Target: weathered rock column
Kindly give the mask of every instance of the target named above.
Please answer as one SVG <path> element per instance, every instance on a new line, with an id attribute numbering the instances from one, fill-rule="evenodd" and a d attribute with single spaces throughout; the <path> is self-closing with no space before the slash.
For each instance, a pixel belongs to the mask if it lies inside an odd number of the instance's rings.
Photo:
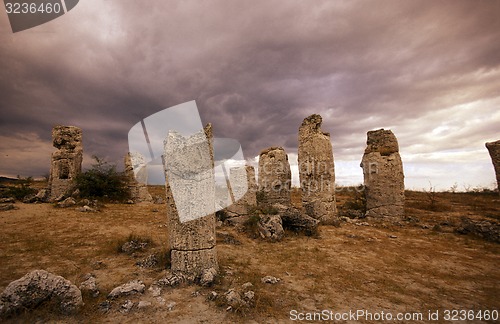
<path id="1" fill-rule="evenodd" d="M 336 211 L 335 188 L 335 178 L 333 152 L 329 133 L 325 133 L 321 131 L 322 116 L 314 114 L 303 120 L 302 124 L 299 129 L 298 160 L 300 183 L 302 194 L 302 203 L 305 213 L 310 216 L 323 222 L 330 222 L 334 219 Z"/>
<path id="2" fill-rule="evenodd" d="M 259 203 L 267 203 L 269 204 L 280 203 L 286 206 L 290 206 L 291 204 L 290 188 L 291 184 L 291 172 L 287 154 L 282 147 L 271 147 L 262 151 L 259 156 L 259 175 L 258 179 L 259 189 Z"/>
<path id="3" fill-rule="evenodd" d="M 199 278 L 204 272 L 212 269 L 218 272 L 218 266 L 216 250 L 215 217 L 215 199 L 214 168 L 212 137 L 212 129 L 209 123 L 203 131 L 186 138 L 175 132 L 170 132 L 165 143 L 164 165 L 166 170 L 166 191 L 168 238 L 168 246 L 171 257 L 171 271 L 179 272 L 193 279 Z M 203 215 L 201 218 L 196 215 Z"/>
<path id="4" fill-rule="evenodd" d="M 243 167 L 235 167 L 230 169 L 230 180 L 231 188 L 234 197 L 242 197 L 233 204 L 227 208 L 228 212 L 237 214 L 238 215 L 247 215 L 249 206 L 257 206 L 256 195 L 257 187 L 255 177 L 255 170 L 253 166 L 245 166 Z M 243 191 L 246 187 L 246 192 Z M 228 199 L 232 199 L 231 197 Z"/>
<path id="5" fill-rule="evenodd" d="M 387 217 L 398 218 L 404 216 L 404 178 L 403 165 L 399 153 L 399 148 L 397 140 L 394 134 L 389 130 L 380 129 L 375 131 L 369 131 L 367 134 L 367 147 L 362 159 L 361 166 L 363 169 L 366 200 L 366 216 L 378 218 Z"/>
<path id="6" fill-rule="evenodd" d="M 49 189 L 50 191 L 49 200 L 53 200 L 70 193 L 73 188 L 76 176 L 81 173 L 81 166 L 83 157 L 82 138 L 82 132 L 80 128 L 73 126 L 55 126 L 52 131 L 53 146 L 59 149 L 52 154 L 51 165 L 51 169 L 49 181 Z"/>
<path id="7" fill-rule="evenodd" d="M 489 152 L 494 168 L 496 176 L 497 183 L 497 187 L 500 195 L 500 140 L 499 140 L 495 142 L 489 142 L 485 144 L 485 145 Z"/>
<path id="8" fill-rule="evenodd" d="M 124 161 L 125 167 L 125 174 L 128 180 L 128 185 L 131 195 L 131 199 L 137 202 L 150 202 L 153 200 L 151 195 L 149 193 L 147 187 L 148 176 L 146 163 L 144 157 L 140 153 L 136 152 L 132 153 L 130 152 L 125 155 Z M 137 173 L 133 172 L 137 169 Z"/>

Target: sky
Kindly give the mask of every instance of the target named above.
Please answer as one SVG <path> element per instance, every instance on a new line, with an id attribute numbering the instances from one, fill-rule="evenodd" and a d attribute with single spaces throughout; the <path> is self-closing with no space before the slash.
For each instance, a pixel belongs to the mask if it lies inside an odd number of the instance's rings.
<path id="1" fill-rule="evenodd" d="M 50 173 L 51 130 L 54 125 L 74 125 L 83 129 L 84 168 L 89 168 L 94 154 L 120 166 L 128 149 L 128 131 L 141 120 L 168 107 L 195 100 L 203 123 L 212 122 L 215 137 L 237 139 L 245 157 L 252 164 L 261 150 L 271 146 L 283 146 L 289 155 L 294 181 L 298 183 L 297 159 L 298 128 L 305 117 L 318 112 L 323 118 L 322 130 L 331 134 L 335 163 L 337 184 L 344 185 L 363 183 L 362 170 L 359 166 L 366 144 L 366 131 L 380 128 L 391 129 L 398 139 L 405 172 L 405 186 L 410 189 L 435 188 L 445 190 L 456 184 L 459 189 L 496 186 L 493 167 L 484 143 L 500 139 L 500 1 L 268 1 L 246 1 L 82 0 L 70 12 L 48 23 L 13 34 L 6 13 L 0 10 L 0 176 L 40 176 Z"/>

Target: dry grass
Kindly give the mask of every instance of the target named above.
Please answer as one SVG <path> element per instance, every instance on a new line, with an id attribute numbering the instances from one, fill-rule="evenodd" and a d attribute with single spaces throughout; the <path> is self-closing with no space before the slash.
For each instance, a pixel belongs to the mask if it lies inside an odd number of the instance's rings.
<path id="1" fill-rule="evenodd" d="M 97 299 L 86 298 L 84 310 L 79 314 L 71 317 L 50 313 L 43 309 L 15 318 L 12 322 L 60 321 L 83 322 L 172 322 L 191 323 L 204 322 L 246 322 L 253 319 L 259 322 L 286 322 L 291 309 L 306 311 L 329 309 L 336 311 L 363 309 L 388 312 L 419 311 L 451 309 L 496 309 L 500 307 L 498 296 L 500 273 L 498 269 L 500 245 L 471 236 L 454 234 L 451 227 L 463 216 L 475 219 L 498 219 L 500 212 L 499 196 L 484 194 L 438 193 L 439 202 L 448 206 L 447 211 L 429 211 L 425 205 L 426 199 L 425 193 L 407 192 L 406 220 L 398 225 L 373 222 L 368 226 L 344 223 L 341 227 L 321 226 L 319 238 L 312 238 L 291 233 L 280 243 L 271 243 L 254 240 L 232 228 L 222 228 L 242 243 L 238 245 L 219 242 L 217 246 L 222 275 L 218 283 L 210 288 L 187 286 L 165 290 L 161 295 L 167 302 L 174 301 L 178 304 L 170 313 L 148 293 L 130 298 L 134 301 L 151 300 L 154 306 L 146 311 L 136 309 L 126 316 L 118 312 L 119 302 L 114 302 L 113 309 L 105 315 L 96 311 L 98 303 L 104 301 L 112 288 L 133 279 L 141 279 L 147 286 L 164 274 L 160 268 L 144 269 L 134 264 L 146 255 L 166 251 L 165 205 L 109 205 L 99 213 L 83 213 L 70 209 L 57 209 L 48 204 L 29 205 L 18 203 L 20 209 L 0 213 L 2 248 L 0 252 L 0 290 L 33 269 L 45 269 L 79 284 L 84 274 L 91 272 L 95 275 L 102 293 Z M 255 307 L 237 312 L 226 312 L 224 308 L 204 299 L 212 289 L 222 293 L 228 289 L 237 287 L 246 282 L 252 282 L 256 298 Z M 116 246 L 128 239 L 130 235 L 151 240 L 153 245 L 145 251 L 132 254 L 117 253 Z M 260 279 L 266 275 L 277 276 L 283 280 L 275 285 L 261 283 Z M 295 190 L 291 193 L 293 204 L 300 204 L 300 193 Z M 350 196 L 339 193 L 337 200 L 340 206 Z"/>

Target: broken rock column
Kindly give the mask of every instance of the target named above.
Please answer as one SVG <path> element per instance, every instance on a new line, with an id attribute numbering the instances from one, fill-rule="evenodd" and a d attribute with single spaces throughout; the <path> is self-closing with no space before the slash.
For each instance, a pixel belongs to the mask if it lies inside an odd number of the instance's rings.
<path id="1" fill-rule="evenodd" d="M 211 125 L 209 124 L 201 131 L 189 137 L 185 137 L 176 132 L 170 132 L 165 142 L 164 161 L 166 180 L 167 217 L 168 231 L 168 246 L 171 257 L 171 271 L 179 272 L 193 279 L 199 278 L 206 271 L 218 271 L 218 265 L 216 252 L 215 217 L 215 194 L 214 167 Z"/>
<path id="2" fill-rule="evenodd" d="M 49 182 L 49 189 L 50 191 L 49 200 L 53 200 L 65 195 L 68 195 L 73 188 L 76 176 L 81 173 L 81 166 L 83 157 L 82 138 L 82 132 L 80 128 L 73 126 L 55 126 L 52 131 L 53 146 L 59 149 L 52 154 L 50 175 Z"/>
<path id="3" fill-rule="evenodd" d="M 232 193 L 232 197 L 242 197 L 233 204 L 227 208 L 227 211 L 239 215 L 248 215 L 248 207 L 257 205 L 256 196 L 257 187 L 255 177 L 255 170 L 253 166 L 244 166 L 242 167 L 235 167 L 230 169 L 230 173 L 229 175 Z"/>
<path id="4" fill-rule="evenodd" d="M 302 204 L 306 214 L 323 222 L 328 222 L 333 220 L 336 212 L 335 189 L 335 179 L 334 164 L 332 146 L 329 133 L 325 133 L 321 131 L 322 116 L 315 114 L 305 118 L 299 129 L 298 163 L 299 167 L 300 184 L 302 193 Z"/>
<path id="5" fill-rule="evenodd" d="M 259 203 L 266 203 L 270 204 L 279 203 L 287 206 L 291 205 L 290 189 L 291 183 L 291 172 L 287 154 L 282 147 L 271 147 L 262 151 L 259 156 L 259 175 L 258 179 L 259 187 Z"/>
<path id="6" fill-rule="evenodd" d="M 367 146 L 361 162 L 361 167 L 363 168 L 366 202 L 366 216 L 378 218 L 387 217 L 398 218 L 403 216 L 404 212 L 404 177 L 402 160 L 399 154 L 399 148 L 397 140 L 394 134 L 389 130 L 380 129 L 375 131 L 369 131 L 367 134 Z"/>
<path id="7" fill-rule="evenodd" d="M 125 173 L 128 180 L 128 187 L 130 191 L 131 195 L 131 199 L 137 202 L 150 202 L 153 200 L 147 189 L 147 183 L 148 179 L 147 166 L 144 157 L 140 153 L 136 152 L 130 152 L 125 155 L 124 161 L 125 167 Z"/>
<path id="8" fill-rule="evenodd" d="M 500 140 L 499 140 L 495 142 L 489 142 L 485 144 L 485 145 L 489 152 L 494 168 L 496 176 L 497 183 L 497 187 L 500 195 Z"/>

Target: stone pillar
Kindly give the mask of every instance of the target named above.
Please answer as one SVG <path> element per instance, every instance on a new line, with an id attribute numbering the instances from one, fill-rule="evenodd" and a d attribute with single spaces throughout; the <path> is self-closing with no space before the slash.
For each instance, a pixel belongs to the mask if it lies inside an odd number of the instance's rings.
<path id="1" fill-rule="evenodd" d="M 259 203 L 267 203 L 269 204 L 280 203 L 286 206 L 290 206 L 291 204 L 290 188 L 291 184 L 291 172 L 287 154 L 282 147 L 271 147 L 262 151 L 259 156 L 259 175 L 258 179 L 259 187 Z"/>
<path id="2" fill-rule="evenodd" d="M 489 142 L 485 144 L 485 145 L 489 152 L 494 168 L 496 176 L 497 183 L 497 187 L 500 195 L 500 140 L 495 141 L 497 142 Z"/>
<path id="3" fill-rule="evenodd" d="M 149 193 L 147 187 L 148 176 L 147 169 L 147 165 L 144 158 L 140 153 L 136 152 L 132 153 L 130 152 L 125 155 L 124 161 L 125 167 L 125 174 L 128 180 L 128 186 L 131 195 L 131 199 L 137 202 L 150 202 L 153 200 L 151 195 Z"/>
<path id="4" fill-rule="evenodd" d="M 255 170 L 253 166 L 245 166 L 243 167 L 235 167 L 230 169 L 230 180 L 231 188 L 234 197 L 242 197 L 233 204 L 228 207 L 226 211 L 240 215 L 247 215 L 249 206 L 257 206 L 256 193 L 257 189 L 255 177 Z"/>
<path id="5" fill-rule="evenodd" d="M 302 194 L 302 203 L 305 213 L 310 216 L 323 222 L 330 222 L 334 219 L 336 212 L 335 187 L 335 178 L 333 152 L 329 133 L 325 133 L 321 131 L 322 117 L 316 113 L 303 120 L 302 124 L 299 129 L 299 133 L 298 160 L 300 183 Z"/>
<path id="6" fill-rule="evenodd" d="M 360 165 L 363 169 L 367 211 L 366 216 L 370 217 L 381 218 L 386 217 L 399 218 L 404 215 L 404 203 L 405 199 L 404 190 L 404 178 L 403 165 L 399 153 L 399 148 L 397 140 L 394 134 L 389 130 L 380 129 L 375 131 L 369 131 L 367 134 L 367 146 Z"/>
<path id="7" fill-rule="evenodd" d="M 82 138 L 82 132 L 80 128 L 73 126 L 55 126 L 52 131 L 53 146 L 58 149 L 52 154 L 51 163 L 51 168 L 49 182 L 49 189 L 50 191 L 49 200 L 54 200 L 66 195 L 70 194 L 74 186 L 74 181 L 77 175 L 81 173 L 81 166 L 83 157 Z"/>
<path id="8" fill-rule="evenodd" d="M 168 247 L 171 258 L 171 270 L 182 274 L 194 279 L 199 278 L 205 270 L 213 269 L 218 270 L 218 266 L 216 250 L 215 217 L 215 190 L 212 133 L 211 125 L 208 124 L 205 129 L 187 138 L 175 132 L 170 132 L 165 143 L 165 150 L 164 161 L 166 180 L 167 220 L 168 228 Z M 193 217 L 196 215 L 205 215 L 201 217 Z"/>

